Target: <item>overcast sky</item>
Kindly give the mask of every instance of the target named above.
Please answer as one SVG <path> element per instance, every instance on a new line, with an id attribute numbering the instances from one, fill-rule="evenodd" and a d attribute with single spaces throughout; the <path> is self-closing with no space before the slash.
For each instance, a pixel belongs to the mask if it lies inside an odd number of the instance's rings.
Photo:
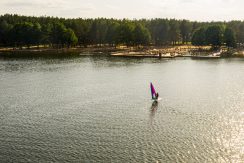
<path id="1" fill-rule="evenodd" d="M 202 21 L 223 20 L 244 20 L 244 0 L 0 0 L 0 14 L 5 14 L 5 13 L 26 15 L 37 16 L 54 16 L 70 18 L 75 18 L 79 17 L 86 18 L 95 18 L 99 17 L 114 18 L 131 18 L 129 19 L 138 18 L 167 18 L 186 19 Z"/>

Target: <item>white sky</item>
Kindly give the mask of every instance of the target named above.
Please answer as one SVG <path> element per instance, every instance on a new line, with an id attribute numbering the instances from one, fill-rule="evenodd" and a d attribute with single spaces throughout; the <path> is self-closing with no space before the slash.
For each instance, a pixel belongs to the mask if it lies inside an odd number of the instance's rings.
<path id="1" fill-rule="evenodd" d="M 84 18 L 95 18 L 99 17 L 114 18 L 127 18 L 131 19 L 136 18 L 168 18 L 185 19 L 202 21 L 235 20 L 244 20 L 244 0 L 0 0 L 0 14 L 6 14 L 4 13 L 25 15 L 34 16 L 55 16 L 69 18 L 75 18 L 79 17 Z"/>

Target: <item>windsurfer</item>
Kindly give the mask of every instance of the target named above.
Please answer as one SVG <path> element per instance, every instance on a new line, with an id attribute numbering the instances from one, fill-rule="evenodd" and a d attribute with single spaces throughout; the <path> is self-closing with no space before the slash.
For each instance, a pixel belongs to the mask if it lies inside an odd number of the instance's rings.
<path id="1" fill-rule="evenodd" d="M 158 99 L 159 95 L 160 94 L 156 93 L 156 99 Z"/>

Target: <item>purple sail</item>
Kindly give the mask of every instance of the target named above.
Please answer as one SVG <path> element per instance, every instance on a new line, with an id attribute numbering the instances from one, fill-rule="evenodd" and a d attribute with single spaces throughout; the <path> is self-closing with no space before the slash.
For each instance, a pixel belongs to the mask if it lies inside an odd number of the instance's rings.
<path id="1" fill-rule="evenodd" d="M 156 97 L 156 92 L 154 87 L 152 83 L 150 84 L 151 90 L 152 99 L 155 99 Z"/>

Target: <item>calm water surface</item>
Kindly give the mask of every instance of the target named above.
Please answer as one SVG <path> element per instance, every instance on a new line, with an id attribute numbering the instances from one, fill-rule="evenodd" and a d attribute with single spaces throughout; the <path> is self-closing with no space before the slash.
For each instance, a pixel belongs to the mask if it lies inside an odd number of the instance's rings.
<path id="1" fill-rule="evenodd" d="M 244 162 L 244 59 L 198 60 L 184 59 L 168 60 L 146 59 L 124 59 L 104 57 L 81 57 L 79 58 L 49 59 L 0 59 L 0 162 L 158 162 Z M 158 105 L 151 105 L 149 84 L 152 80 L 162 99 Z"/>

